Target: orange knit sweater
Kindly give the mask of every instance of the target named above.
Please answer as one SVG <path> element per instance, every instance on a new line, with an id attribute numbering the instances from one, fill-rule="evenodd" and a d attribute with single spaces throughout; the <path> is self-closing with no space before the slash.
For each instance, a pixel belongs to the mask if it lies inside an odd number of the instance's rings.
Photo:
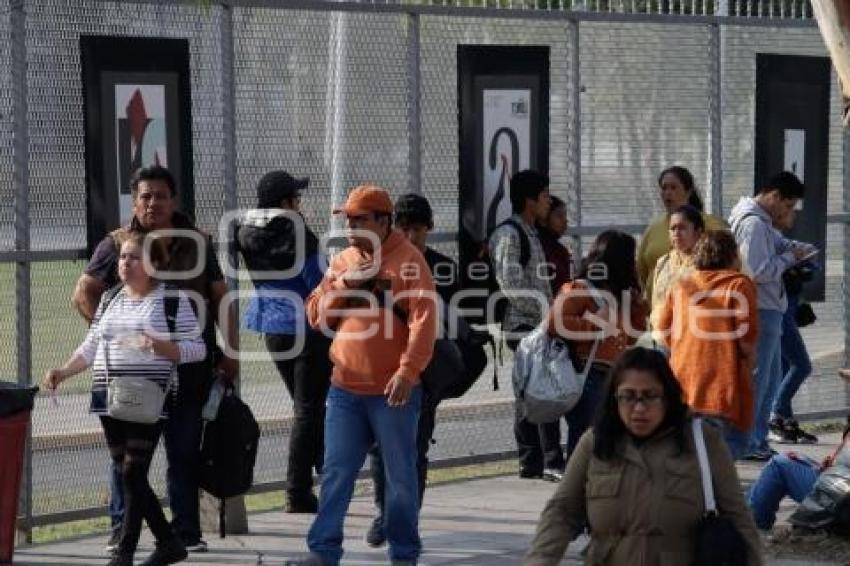
<path id="1" fill-rule="evenodd" d="M 742 345 L 753 349 L 756 343 L 758 318 L 755 286 L 749 277 L 736 271 L 727 270 L 707 271 L 698 270 L 680 281 L 670 293 L 659 318 L 659 331 L 665 333 L 665 342 L 671 350 L 670 364 L 682 387 L 684 400 L 695 412 L 723 417 L 745 432 L 751 427 L 754 413 L 751 367 L 742 353 Z"/>

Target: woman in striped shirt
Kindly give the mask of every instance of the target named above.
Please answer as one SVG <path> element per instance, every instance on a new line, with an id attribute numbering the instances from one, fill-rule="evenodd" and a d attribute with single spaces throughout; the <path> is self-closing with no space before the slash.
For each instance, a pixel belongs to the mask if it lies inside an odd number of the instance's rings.
<path id="1" fill-rule="evenodd" d="M 176 563 L 186 558 L 187 552 L 180 540 L 173 534 L 147 478 L 148 470 L 168 412 L 168 397 L 156 423 L 148 424 L 125 421 L 108 416 L 107 389 L 110 382 L 131 376 L 144 376 L 166 391 L 177 386 L 173 377 L 176 365 L 202 360 L 206 354 L 206 347 L 201 337 L 199 324 L 187 297 L 180 292 L 172 336 L 166 319 L 165 295 L 176 291 L 168 289 L 147 270 L 145 261 L 155 269 L 165 264 L 166 252 L 161 238 L 151 238 L 146 248 L 145 234 L 132 234 L 120 247 L 118 271 L 123 287 L 116 293 L 108 292 L 104 294 L 86 338 L 63 367 L 48 371 L 44 379 L 45 386 L 52 390 L 66 379 L 91 367 L 93 372 L 90 413 L 99 415 L 112 458 L 122 472 L 125 495 L 125 514 L 118 547 L 108 566 L 132 566 L 144 518 L 156 539 L 156 550 L 144 564 L 155 565 Z"/>

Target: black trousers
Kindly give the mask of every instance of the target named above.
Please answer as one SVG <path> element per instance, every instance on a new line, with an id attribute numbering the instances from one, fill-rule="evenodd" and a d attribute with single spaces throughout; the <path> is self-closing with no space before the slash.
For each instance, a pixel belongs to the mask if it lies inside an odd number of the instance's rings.
<path id="1" fill-rule="evenodd" d="M 332 368 L 328 355 L 331 340 L 320 333 L 308 332 L 305 338 L 304 348 L 295 356 L 288 359 L 274 361 L 293 402 L 294 420 L 289 440 L 289 450 L 286 476 L 288 496 L 295 499 L 306 496 L 311 492 L 313 484 L 313 469 L 321 473 L 324 450 L 324 427 L 325 405 Z M 296 335 L 276 334 L 265 334 L 265 342 L 270 353 L 288 352 L 296 343 Z"/>
<path id="2" fill-rule="evenodd" d="M 515 411 L 514 432 L 517 445 L 520 469 L 523 474 L 540 475 L 544 469 L 552 469 L 563 470 L 565 466 L 565 461 L 561 443 L 561 436 L 560 421 L 538 425 L 531 423 L 523 417 L 521 405 L 515 404 Z M 507 347 L 515 352 L 520 340 L 506 340 Z M 513 333 L 530 332 L 534 328 L 525 326 L 514 329 Z"/>
<path id="3" fill-rule="evenodd" d="M 421 506 L 427 481 L 428 463 L 427 454 L 431 444 L 436 422 L 436 413 L 438 401 L 431 398 L 427 391 L 423 388 L 422 406 L 417 431 L 417 463 L 419 506 Z M 382 455 L 376 443 L 369 451 L 371 465 L 370 466 L 374 489 L 374 501 L 379 517 L 383 517 L 385 486 L 384 469 Z"/>
<path id="4" fill-rule="evenodd" d="M 118 553 L 132 555 L 137 548 L 143 520 L 147 523 L 157 542 L 163 542 L 175 537 L 159 502 L 148 481 L 148 473 L 155 449 L 162 432 L 163 420 L 153 424 L 141 424 L 118 420 L 108 416 L 101 416 L 100 419 L 114 465 L 120 470 L 123 488 L 124 504 L 124 513 L 118 545 Z"/>

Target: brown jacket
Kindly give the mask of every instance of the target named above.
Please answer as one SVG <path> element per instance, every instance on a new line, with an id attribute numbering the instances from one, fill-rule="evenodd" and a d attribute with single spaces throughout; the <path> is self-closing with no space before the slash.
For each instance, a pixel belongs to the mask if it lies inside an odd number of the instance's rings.
<path id="1" fill-rule="evenodd" d="M 584 434 L 570 459 L 563 479 L 543 511 L 531 549 L 524 562 L 525 566 L 559 565 L 569 542 L 581 534 L 586 517 L 591 533 L 585 564 L 623 566 L 687 566 L 693 562 L 694 530 L 705 510 L 698 462 L 692 436 L 688 425 L 686 451 L 680 455 L 672 430 L 663 431 L 638 446 L 628 437 L 623 439 L 618 451 L 622 456 L 606 462 L 593 456 L 593 430 Z M 729 453 L 717 429 L 706 424 L 704 435 L 714 483 L 715 497 L 719 512 L 731 519 L 748 544 L 750 566 L 763 565 L 760 542 L 755 525 L 743 498 L 742 489 Z"/>

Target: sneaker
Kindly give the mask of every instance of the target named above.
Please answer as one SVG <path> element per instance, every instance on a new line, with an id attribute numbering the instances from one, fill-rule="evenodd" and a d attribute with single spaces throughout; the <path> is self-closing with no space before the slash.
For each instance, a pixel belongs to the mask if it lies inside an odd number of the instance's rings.
<path id="1" fill-rule="evenodd" d="M 176 536 L 166 541 L 158 542 L 154 551 L 140 566 L 165 566 L 185 560 L 188 556 L 187 548 L 183 544 Z M 203 547 L 207 548 L 205 542 Z"/>
<path id="2" fill-rule="evenodd" d="M 120 540 L 120 528 L 112 531 L 109 537 L 105 548 L 108 554 L 114 554 L 118 548 L 118 544 Z"/>
<path id="3" fill-rule="evenodd" d="M 378 514 L 375 518 L 365 536 L 365 541 L 368 546 L 372 548 L 378 548 L 382 546 L 386 543 L 386 536 L 382 516 Z"/>
<path id="4" fill-rule="evenodd" d="M 783 444 L 796 444 L 796 436 L 790 435 L 786 429 L 785 423 L 783 418 L 778 416 L 771 419 L 768 424 L 769 429 L 768 434 L 768 441 L 771 442 Z"/>
<path id="5" fill-rule="evenodd" d="M 561 481 L 564 474 L 563 470 L 551 468 L 544 470 L 542 477 L 544 481 L 556 482 L 556 483 Z"/>
<path id="6" fill-rule="evenodd" d="M 183 545 L 188 552 L 193 553 L 204 553 L 208 552 L 208 545 L 203 539 L 199 539 L 191 542 L 184 542 Z"/>
<path id="7" fill-rule="evenodd" d="M 287 494 L 285 509 L 285 513 L 298 514 L 316 514 L 318 510 L 318 499 L 312 492 L 308 492 L 306 495 L 299 495 Z"/>
<path id="8" fill-rule="evenodd" d="M 106 566 L 133 566 L 133 555 L 131 554 L 121 553 L 115 552 L 112 557 L 109 561 Z"/>
<path id="9" fill-rule="evenodd" d="M 784 424 L 784 428 L 787 435 L 794 437 L 796 443 L 803 444 L 815 444 L 819 441 L 816 436 L 809 433 L 800 428 L 799 423 L 794 419 L 787 419 Z"/>
<path id="10" fill-rule="evenodd" d="M 315 554 L 311 553 L 303 558 L 295 559 L 289 559 L 284 562 L 284 566 L 323 566 L 322 558 Z"/>

